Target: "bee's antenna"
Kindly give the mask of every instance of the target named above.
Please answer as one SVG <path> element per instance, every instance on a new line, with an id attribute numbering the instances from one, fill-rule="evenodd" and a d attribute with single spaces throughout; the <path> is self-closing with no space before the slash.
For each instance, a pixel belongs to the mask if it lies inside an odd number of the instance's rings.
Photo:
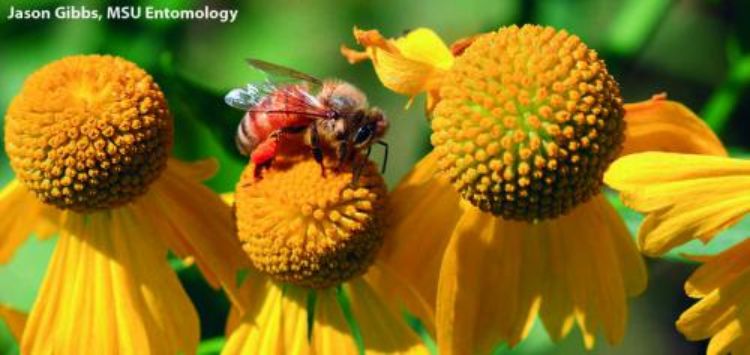
<path id="1" fill-rule="evenodd" d="M 389 148 L 388 143 L 384 142 L 386 141 L 379 140 L 376 143 L 384 147 L 384 153 L 383 164 L 381 170 L 381 174 L 385 174 L 388 158 L 388 154 Z M 368 157 L 369 155 L 369 148 L 368 150 Z"/>

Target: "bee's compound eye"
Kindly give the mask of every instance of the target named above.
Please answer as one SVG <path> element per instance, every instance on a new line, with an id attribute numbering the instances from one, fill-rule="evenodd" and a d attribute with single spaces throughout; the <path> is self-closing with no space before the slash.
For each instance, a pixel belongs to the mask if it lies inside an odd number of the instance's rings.
<path id="1" fill-rule="evenodd" d="M 373 130 L 371 126 L 367 125 L 362 127 L 357 131 L 354 141 L 354 145 L 361 145 L 369 141 L 371 138 L 373 134 Z"/>

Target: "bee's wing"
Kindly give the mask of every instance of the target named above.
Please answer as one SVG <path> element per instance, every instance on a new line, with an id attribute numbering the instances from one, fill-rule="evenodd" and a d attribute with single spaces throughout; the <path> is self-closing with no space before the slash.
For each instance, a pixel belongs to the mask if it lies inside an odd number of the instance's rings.
<path id="1" fill-rule="evenodd" d="M 245 59 L 249 65 L 267 74 L 270 80 L 275 82 L 303 81 L 310 84 L 315 88 L 322 86 L 322 80 L 319 79 L 313 76 L 293 69 L 254 58 Z"/>
<path id="2" fill-rule="evenodd" d="M 297 114 L 312 117 L 328 118 L 337 114 L 331 109 L 323 104 L 314 96 L 308 92 L 307 85 L 304 83 L 297 85 L 285 85 L 279 86 L 267 81 L 257 83 L 252 83 L 243 88 L 237 88 L 230 91 L 225 97 L 225 102 L 230 106 L 244 111 L 253 112 L 282 113 Z M 274 104 L 265 103 L 261 105 L 261 102 L 270 95 L 274 95 Z"/>
<path id="3" fill-rule="evenodd" d="M 234 108 L 246 111 L 257 105 L 265 97 L 277 89 L 276 85 L 267 81 L 248 84 L 242 88 L 235 88 L 225 95 L 225 103 Z"/>

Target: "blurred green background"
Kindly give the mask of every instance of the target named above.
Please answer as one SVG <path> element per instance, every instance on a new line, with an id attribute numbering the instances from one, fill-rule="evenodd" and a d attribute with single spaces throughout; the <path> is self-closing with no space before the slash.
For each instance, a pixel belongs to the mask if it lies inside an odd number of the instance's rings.
<path id="1" fill-rule="evenodd" d="M 176 140 L 174 154 L 188 160 L 217 156 L 223 165 L 220 174 L 208 183 L 218 192 L 231 191 L 245 162 L 234 149 L 233 136 L 242 113 L 224 106 L 222 95 L 230 89 L 261 78 L 247 67 L 242 59 L 251 56 L 293 67 L 320 77 L 336 77 L 351 81 L 368 93 L 371 102 L 387 111 L 393 124 L 387 140 L 392 148 L 386 178 L 391 187 L 430 149 L 428 127 L 423 116 L 421 99 L 405 112 L 406 98 L 388 91 L 379 84 L 369 63 L 351 66 L 339 55 L 339 44 L 354 45 L 351 27 L 378 28 L 388 37 L 416 27 L 431 27 L 447 41 L 510 24 L 535 23 L 563 28 L 581 37 L 589 46 L 598 50 L 620 83 L 626 102 L 648 99 L 653 93 L 667 91 L 670 98 L 683 102 L 705 118 L 737 156 L 750 149 L 748 138 L 750 103 L 747 86 L 750 81 L 750 23 L 743 17 L 750 12 L 749 1 L 695 0 L 620 0 L 580 1 L 568 0 L 380 1 L 288 0 L 266 1 L 207 1 L 187 0 L 123 2 L 111 1 L 38 1 L 0 2 L 0 104 L 3 113 L 29 74 L 46 63 L 70 54 L 93 53 L 120 55 L 136 63 L 154 75 L 167 96 L 175 118 Z M 632 301 L 627 334 L 622 344 L 613 348 L 600 339 L 594 352 L 610 354 L 704 354 L 706 342 L 687 342 L 674 328 L 674 320 L 692 303 L 683 294 L 682 283 L 695 267 L 672 253 L 668 259 L 649 260 L 650 282 L 646 293 Z M 79 21 L 63 20 L 7 21 L 9 5 L 50 9 L 62 5 L 83 5 L 105 11 L 106 5 L 143 5 L 166 6 L 177 9 L 210 6 L 240 10 L 237 21 L 232 24 L 204 21 Z M 9 265 L 0 266 L 0 302 L 27 311 L 31 306 L 55 242 L 30 239 Z M 228 304 L 221 294 L 208 288 L 194 269 L 175 266 L 201 314 L 204 340 L 201 353 L 215 354 L 222 343 L 223 323 Z M 511 352 L 519 354 L 568 354 L 585 352 L 577 331 L 561 344 L 552 345 L 538 323 L 531 337 Z M 718 252 L 750 233 L 750 221 L 746 220 L 704 248 L 695 242 L 678 250 L 700 253 Z M 0 354 L 16 354 L 19 350 L 0 321 Z M 0 153 L 0 184 L 4 184 L 12 178 L 6 157 Z M 620 211 L 634 231 L 640 216 L 621 207 Z M 375 149 L 374 160 L 381 160 L 381 152 Z"/>

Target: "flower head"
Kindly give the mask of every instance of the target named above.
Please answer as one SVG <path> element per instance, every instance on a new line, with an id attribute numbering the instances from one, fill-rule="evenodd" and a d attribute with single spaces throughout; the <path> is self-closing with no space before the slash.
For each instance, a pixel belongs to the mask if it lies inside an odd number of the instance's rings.
<path id="1" fill-rule="evenodd" d="M 520 28 L 512 27 L 480 36 L 457 58 L 440 91 L 441 99 L 433 111 L 432 138 L 441 172 L 448 176 L 461 196 L 482 210 L 509 219 L 530 220 L 552 218 L 565 213 L 599 192 L 604 171 L 620 150 L 624 135 L 623 107 L 618 85 L 608 73 L 603 61 L 577 37 L 548 27 L 526 26 Z"/>
<path id="2" fill-rule="evenodd" d="M 61 208 L 86 211 L 117 207 L 144 193 L 150 183 L 158 177 L 165 167 L 172 140 L 172 121 L 163 94 L 150 75 L 134 64 L 117 57 L 105 56 L 72 56 L 50 63 L 36 72 L 27 79 L 21 91 L 10 104 L 5 121 L 5 133 L 6 149 L 13 169 L 19 178 L 41 201 Z"/>
<path id="3" fill-rule="evenodd" d="M 384 260 L 417 289 L 436 311 L 437 339 L 441 354 L 462 353 L 487 353 L 502 340 L 513 346 L 526 337 L 537 314 L 554 340 L 562 339 L 577 323 L 587 348 L 593 347 L 596 332 L 602 331 L 610 343 L 618 342 L 625 332 L 628 298 L 641 293 L 646 284 L 645 266 L 619 215 L 601 194 L 603 174 L 620 152 L 663 150 L 719 153 L 725 151 L 716 137 L 691 111 L 661 95 L 635 105 L 623 104 L 616 81 L 609 75 L 603 61 L 576 36 L 547 27 L 528 25 L 507 27 L 461 40 L 452 46 L 452 67 L 437 74 L 429 91 L 427 114 L 433 130 L 432 141 L 434 148 L 394 190 L 388 206 L 392 227 L 385 232 Z M 407 71 L 370 57 L 384 85 Z M 415 233 L 414 225 L 425 225 L 423 233 Z M 369 52 L 376 44 L 360 41 Z M 424 57 L 436 52 L 425 45 Z M 382 78 L 384 72 L 394 77 Z"/>
<path id="4" fill-rule="evenodd" d="M 212 286 L 225 286 L 231 299 L 235 297 L 235 273 L 247 264 L 231 227 L 231 211 L 220 199 L 199 181 L 217 170 L 213 161 L 187 165 L 168 157 L 172 136 L 172 119 L 161 91 L 150 76 L 136 65 L 121 58 L 91 55 L 64 58 L 44 67 L 29 77 L 18 96 L 14 98 L 5 118 L 5 147 L 17 177 L 0 191 L 0 215 L 13 217 L 0 219 L 0 262 L 5 262 L 32 230 L 43 236 L 59 231 L 55 250 L 23 332 L 21 347 L 22 353 L 128 353 L 137 352 L 167 354 L 195 352 L 200 335 L 197 312 L 165 258 L 169 249 L 181 257 L 193 259 Z"/>
<path id="5" fill-rule="evenodd" d="M 254 165 L 248 165 L 234 195 L 238 234 L 254 267 L 243 284 L 243 290 L 250 305 L 244 315 L 234 312 L 236 319 L 228 324 L 229 335 L 224 354 L 269 353 L 327 354 L 374 353 L 406 353 L 427 354 L 426 348 L 408 327 L 401 314 L 405 308 L 417 315 L 431 327 L 432 315 L 415 292 L 387 267 L 375 259 L 384 233 L 383 214 L 386 192 L 383 180 L 374 164 L 368 162 L 362 166 L 359 177 L 353 180 L 353 172 L 360 168 L 347 165 L 337 170 L 337 161 L 326 153 L 323 173 L 319 164 L 309 154 L 279 155 L 260 181 L 254 178 Z"/>
<path id="6" fill-rule="evenodd" d="M 382 241 L 381 213 L 386 193 L 384 182 L 373 164 L 367 164 L 363 168 L 356 184 L 352 183 L 352 169 L 336 173 L 330 166 L 332 162 L 326 161 L 325 176 L 321 172 L 321 168 L 314 160 L 286 157 L 276 162 L 276 168 L 269 171 L 263 179 L 256 181 L 252 169 L 247 169 L 241 178 L 235 198 L 239 238 L 244 244 L 244 248 L 255 267 L 279 281 L 314 288 L 323 288 L 338 284 L 365 272 L 373 261 Z"/>

